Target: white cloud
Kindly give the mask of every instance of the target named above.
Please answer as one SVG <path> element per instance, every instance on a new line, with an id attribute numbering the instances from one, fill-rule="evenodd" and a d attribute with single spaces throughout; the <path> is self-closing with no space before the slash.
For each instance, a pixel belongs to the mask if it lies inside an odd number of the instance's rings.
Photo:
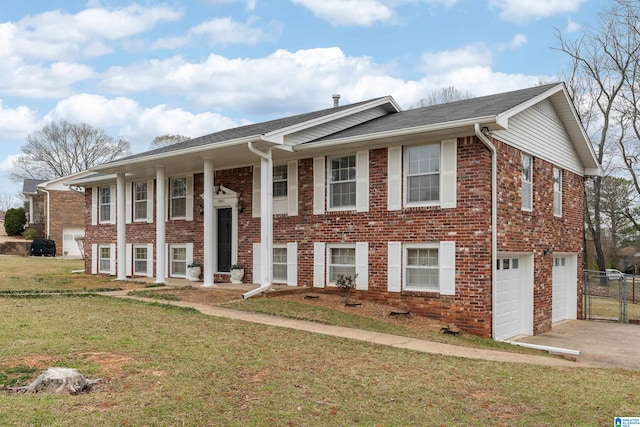
<path id="1" fill-rule="evenodd" d="M 579 23 L 574 22 L 571 18 L 572 17 L 568 17 L 567 21 L 567 25 L 565 31 L 566 33 L 570 33 L 579 31 L 583 28 L 582 27 Z"/>
<path id="2" fill-rule="evenodd" d="M 0 100 L 0 139 L 18 140 L 22 140 L 30 133 L 37 129 L 38 125 L 38 121 L 36 117 L 36 112 L 26 106 L 20 106 L 16 108 L 5 108 Z"/>
<path id="3" fill-rule="evenodd" d="M 69 95 L 71 91 L 70 86 L 75 83 L 94 78 L 97 74 L 88 66 L 76 63 L 56 62 L 49 66 L 33 65 L 26 64 L 14 57 L 9 57 L 6 62 L 0 64 L 0 93 L 38 99 L 57 98 Z"/>
<path id="4" fill-rule="evenodd" d="M 424 53 L 422 59 L 422 70 L 427 74 L 439 74 L 452 70 L 479 65 L 490 65 L 493 59 L 491 50 L 485 43 L 474 43 L 459 49 Z"/>
<path id="5" fill-rule="evenodd" d="M 91 57 L 111 52 L 111 48 L 104 43 L 125 39 L 149 30 L 159 22 L 178 20 L 183 13 L 165 6 L 145 7 L 133 4 L 123 8 L 111 10 L 95 7 L 86 9 L 74 14 L 56 10 L 28 16 L 15 23 L 0 23 L 0 51 L 5 54 L 17 55 L 27 58 L 36 58 L 48 60 L 67 60 L 84 55 Z"/>
<path id="6" fill-rule="evenodd" d="M 146 61 L 127 67 L 115 67 L 107 71 L 104 83 L 109 90 L 116 92 L 156 91 L 168 94 L 179 94 L 204 105 L 248 111 L 253 113 L 271 109 L 273 115 L 290 111 L 300 111 L 299 106 L 309 105 L 309 100 L 316 100 L 321 107 L 337 87 L 349 87 L 363 77 L 385 75 L 386 68 L 372 63 L 368 57 L 346 57 L 339 48 L 320 48 L 293 52 L 279 50 L 264 58 L 252 59 L 228 58 L 213 54 L 201 63 L 186 62 L 182 57 L 176 56 L 163 60 Z"/>
<path id="7" fill-rule="evenodd" d="M 0 159 L 0 172 L 11 172 L 13 168 L 13 162 L 21 155 L 19 154 L 12 154 L 3 159 Z"/>
<path id="8" fill-rule="evenodd" d="M 509 45 L 510 49 L 515 49 L 527 43 L 528 39 L 525 35 L 521 34 L 516 34 L 512 39 Z"/>
<path id="9" fill-rule="evenodd" d="M 195 137 L 248 123 L 244 121 L 236 121 L 216 113 L 209 112 L 193 113 L 176 108 L 172 109 L 163 104 L 148 108 L 144 108 L 135 101 L 125 97 L 107 98 L 103 96 L 94 94 L 78 94 L 62 100 L 50 111 L 45 115 L 43 122 L 63 119 L 76 123 L 86 123 L 92 126 L 103 129 L 114 136 L 121 136 L 132 144 L 132 148 L 134 152 L 146 151 L 149 147 L 150 142 L 157 136 L 165 134 L 179 134 Z"/>
<path id="10" fill-rule="evenodd" d="M 190 29 L 186 35 L 177 37 L 168 37 L 160 39 L 153 44 L 153 48 L 157 49 L 160 48 L 173 49 L 191 44 L 201 39 L 206 39 L 208 46 L 223 46 L 233 44 L 244 44 L 255 45 L 262 41 L 273 38 L 281 33 L 281 25 L 276 23 L 271 23 L 268 30 L 254 26 L 257 22 L 257 18 L 251 17 L 245 23 L 234 21 L 230 18 L 219 18 L 206 21 Z"/>
<path id="11" fill-rule="evenodd" d="M 586 0 L 489 0 L 489 5 L 500 10 L 500 18 L 506 21 L 521 23 L 562 13 L 573 12 L 577 11 Z"/>
<path id="12" fill-rule="evenodd" d="M 379 22 L 393 22 L 396 18 L 395 8 L 403 4 L 419 4 L 423 3 L 433 5 L 452 6 L 460 0 L 291 0 L 292 3 L 300 5 L 308 9 L 319 18 L 328 21 L 334 25 L 366 27 Z"/>
<path id="13" fill-rule="evenodd" d="M 377 22 L 389 22 L 394 16 L 394 12 L 392 7 L 383 0 L 292 0 L 293 3 L 301 5 L 307 8 L 320 18 L 330 22 L 335 25 L 369 26 Z"/>
<path id="14" fill-rule="evenodd" d="M 206 3 L 216 5 L 228 3 L 242 3 L 242 2 L 246 3 L 246 9 L 249 10 L 254 10 L 256 7 L 256 0 L 204 0 Z"/>

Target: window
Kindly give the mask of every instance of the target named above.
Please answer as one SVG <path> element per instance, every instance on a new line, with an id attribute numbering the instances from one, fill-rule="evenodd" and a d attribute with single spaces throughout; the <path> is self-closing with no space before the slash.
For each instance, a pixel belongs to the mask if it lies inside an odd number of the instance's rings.
<path id="1" fill-rule="evenodd" d="M 355 262 L 356 258 L 355 247 L 331 247 L 329 250 L 329 282 L 336 282 L 338 275 L 342 275 L 355 277 L 356 271 L 356 267 Z"/>
<path id="2" fill-rule="evenodd" d="M 146 246 L 134 246 L 134 275 L 142 275 L 146 276 L 148 272 L 147 264 L 148 254 L 148 250 Z"/>
<path id="3" fill-rule="evenodd" d="M 522 207 L 523 210 L 531 211 L 532 209 L 533 198 L 532 191 L 532 157 L 523 153 L 521 158 L 522 180 L 521 185 Z"/>
<path id="4" fill-rule="evenodd" d="M 439 290 L 439 252 L 437 247 L 419 246 L 406 246 L 405 249 L 405 289 L 410 290 Z"/>
<path id="5" fill-rule="evenodd" d="M 99 213 L 100 223 L 107 223 L 111 221 L 111 187 L 99 187 Z"/>
<path id="6" fill-rule="evenodd" d="M 134 183 L 133 186 L 134 208 L 134 221 L 147 221 L 147 210 L 148 188 L 146 182 L 141 182 L 139 183 Z"/>
<path id="7" fill-rule="evenodd" d="M 285 163 L 285 165 L 273 166 L 273 197 L 286 197 L 288 194 L 288 167 Z"/>
<path id="8" fill-rule="evenodd" d="M 171 198 L 171 218 L 186 218 L 187 210 L 187 179 L 183 177 L 181 178 L 175 178 L 171 179 L 171 186 L 170 190 Z"/>
<path id="9" fill-rule="evenodd" d="M 553 170 L 554 192 L 554 215 L 559 217 L 562 216 L 562 170 L 558 168 L 554 167 Z"/>
<path id="10" fill-rule="evenodd" d="M 171 246 L 170 255 L 170 275 L 173 277 L 186 277 L 187 254 L 187 250 L 185 246 Z"/>
<path id="11" fill-rule="evenodd" d="M 98 272 L 102 273 L 111 274 L 111 250 L 110 246 L 99 246 Z"/>
<path id="12" fill-rule="evenodd" d="M 431 202 L 437 202 L 440 198 L 440 144 L 432 144 L 430 145 L 411 147 L 406 148 L 406 163 L 405 167 L 406 175 L 406 204 L 423 204 Z"/>
<path id="13" fill-rule="evenodd" d="M 329 208 L 354 208 L 356 205 L 356 155 L 337 157 L 330 159 L 329 187 Z"/>
<path id="14" fill-rule="evenodd" d="M 278 282 L 287 283 L 287 250 L 286 246 L 281 247 L 273 247 L 273 281 Z"/>

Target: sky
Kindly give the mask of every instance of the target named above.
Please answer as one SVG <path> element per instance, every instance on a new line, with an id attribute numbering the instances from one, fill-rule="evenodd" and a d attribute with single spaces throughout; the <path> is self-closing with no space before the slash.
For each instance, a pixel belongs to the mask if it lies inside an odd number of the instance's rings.
<path id="1" fill-rule="evenodd" d="M 333 93 L 341 94 L 340 105 L 391 94 L 402 108 L 409 108 L 436 91 L 451 86 L 478 96 L 529 87 L 544 82 L 558 81 L 568 66 L 568 57 L 557 50 L 556 30 L 573 39 L 597 22 L 598 15 L 608 0 L 239 0 L 146 1 L 3 0 L 0 20 L 0 193 L 18 195 L 23 185 L 9 180 L 13 159 L 19 155 L 28 135 L 61 118 L 74 123 L 87 123 L 130 142 L 132 154 L 147 151 L 154 136 L 174 134 L 196 137 L 223 129 L 330 107 Z"/>

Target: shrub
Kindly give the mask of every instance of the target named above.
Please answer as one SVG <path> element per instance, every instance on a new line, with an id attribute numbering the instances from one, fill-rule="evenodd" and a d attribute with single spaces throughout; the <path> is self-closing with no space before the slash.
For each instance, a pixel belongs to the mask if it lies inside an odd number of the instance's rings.
<path id="1" fill-rule="evenodd" d="M 33 228 L 27 228 L 22 234 L 22 235 L 25 239 L 29 239 L 31 240 L 39 236 L 37 235 L 39 234 L 37 230 Z"/>
<path id="2" fill-rule="evenodd" d="M 24 208 L 11 208 L 6 211 L 4 225 L 6 234 L 12 236 L 21 235 L 25 228 L 27 220 Z"/>

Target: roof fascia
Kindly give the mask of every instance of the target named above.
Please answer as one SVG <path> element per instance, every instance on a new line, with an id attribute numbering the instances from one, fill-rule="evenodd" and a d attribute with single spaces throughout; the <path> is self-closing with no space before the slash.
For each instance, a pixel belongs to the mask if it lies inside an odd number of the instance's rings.
<path id="1" fill-rule="evenodd" d="M 94 172 L 87 170 L 60 177 L 35 185 L 39 189 L 45 189 L 49 186 L 59 183 L 63 183 L 72 179 L 82 178 L 83 176 L 92 174 Z"/>
<path id="2" fill-rule="evenodd" d="M 344 109 L 338 112 L 329 114 L 310 120 L 303 122 L 270 132 L 261 135 L 263 140 L 279 144 L 284 144 L 284 139 L 287 135 L 320 125 L 364 111 L 387 104 L 390 105 L 398 112 L 403 110 L 391 96 L 387 96 L 353 107 Z"/>
<path id="3" fill-rule="evenodd" d="M 128 166 L 151 161 L 157 162 L 162 161 L 177 155 L 181 155 L 196 154 L 200 152 L 218 148 L 223 148 L 245 144 L 249 142 L 261 140 L 261 135 L 255 135 L 226 141 L 217 142 L 214 144 L 204 144 L 180 150 L 174 150 L 153 155 L 137 157 L 133 159 L 117 161 L 94 167 L 90 170 L 93 172 L 107 171 L 126 166 Z"/>
<path id="4" fill-rule="evenodd" d="M 436 131 L 459 128 L 458 127 L 472 126 L 477 123 L 487 124 L 492 123 L 497 123 L 495 114 L 489 116 L 485 116 L 449 122 L 399 129 L 383 132 L 360 135 L 352 137 L 336 139 L 327 141 L 313 142 L 308 143 L 297 146 L 295 151 L 302 151 L 305 149 L 311 149 L 320 147 L 331 146 L 384 138 Z"/>

